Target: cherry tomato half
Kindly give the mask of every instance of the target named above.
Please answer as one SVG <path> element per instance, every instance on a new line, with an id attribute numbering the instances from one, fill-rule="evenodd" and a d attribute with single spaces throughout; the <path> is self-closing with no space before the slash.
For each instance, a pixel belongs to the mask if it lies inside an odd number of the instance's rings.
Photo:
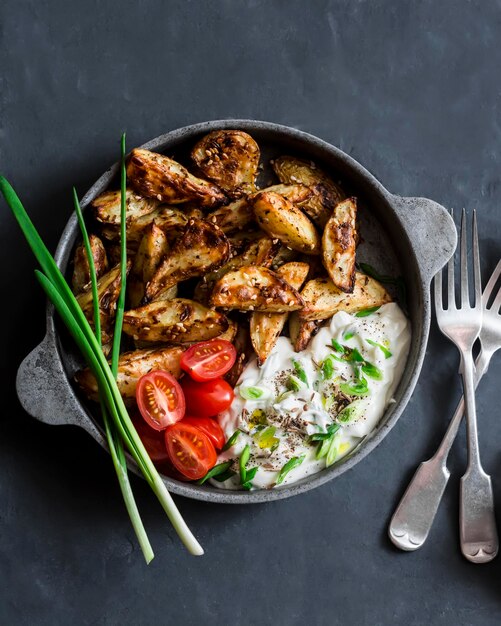
<path id="1" fill-rule="evenodd" d="M 140 414 L 136 416 L 132 416 L 133 423 L 142 442 L 151 459 L 154 464 L 162 464 L 170 461 L 167 452 L 164 433 L 150 427 Z"/>
<path id="2" fill-rule="evenodd" d="M 192 346 L 186 351 L 182 355 L 180 364 L 182 369 L 189 374 L 195 381 L 205 381 L 220 377 L 229 371 L 233 365 L 236 359 L 236 349 L 229 341 L 217 338 L 212 340 L 198 343 Z"/>
<path id="3" fill-rule="evenodd" d="M 182 421 L 183 424 L 189 424 L 198 428 L 207 435 L 217 450 L 221 450 L 225 443 L 225 437 L 224 432 L 218 422 L 213 417 L 197 417 L 187 416 Z"/>
<path id="4" fill-rule="evenodd" d="M 188 377 L 184 377 L 181 382 L 186 402 L 187 412 L 191 415 L 206 417 L 214 416 L 228 408 L 231 404 L 234 397 L 234 393 L 232 388 L 223 378 L 218 378 L 204 382 L 196 382 Z"/>
<path id="5" fill-rule="evenodd" d="M 193 426 L 179 422 L 168 427 L 165 432 L 165 438 L 167 450 L 172 464 L 183 475 L 192 480 L 197 480 L 203 477 L 216 464 L 217 456 L 214 446 L 209 438 L 204 432 Z"/>
<path id="6" fill-rule="evenodd" d="M 144 419 L 150 426 L 156 430 L 163 430 L 168 426 L 182 419 L 185 413 L 185 401 L 182 389 L 179 384 L 173 376 L 167 372 L 160 370 L 155 370 L 141 377 L 138 382 L 136 390 L 136 397 L 139 409 Z"/>

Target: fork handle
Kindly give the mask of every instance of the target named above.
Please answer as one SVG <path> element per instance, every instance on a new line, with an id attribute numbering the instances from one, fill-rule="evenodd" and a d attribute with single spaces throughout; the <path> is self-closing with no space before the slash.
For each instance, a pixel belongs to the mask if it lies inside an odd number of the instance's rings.
<path id="1" fill-rule="evenodd" d="M 422 546 L 428 536 L 448 481 L 450 473 L 446 465 L 449 452 L 456 437 L 464 414 L 464 398 L 461 399 L 441 443 L 433 457 L 419 465 L 392 517 L 389 526 L 389 537 L 396 547 L 406 551 L 413 551 Z M 482 349 L 476 360 L 475 366 L 474 382 L 476 387 L 487 370 L 493 353 Z"/>

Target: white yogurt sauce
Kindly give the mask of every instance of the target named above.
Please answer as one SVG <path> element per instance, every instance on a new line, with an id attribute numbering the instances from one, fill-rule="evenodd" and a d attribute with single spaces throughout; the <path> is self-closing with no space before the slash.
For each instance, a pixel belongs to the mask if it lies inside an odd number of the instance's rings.
<path id="1" fill-rule="evenodd" d="M 250 458 L 246 468 L 258 467 L 257 472 L 252 480 L 252 488 L 269 488 L 274 487 L 282 467 L 293 458 L 304 457 L 299 465 L 286 474 L 281 484 L 293 483 L 326 467 L 326 458 L 315 458 L 322 441 L 311 441 L 310 436 L 326 432 L 328 427 L 338 423 L 340 427 L 331 439 L 330 463 L 337 462 L 352 450 L 376 427 L 392 397 L 402 374 L 407 358 L 410 341 L 410 324 L 398 305 L 390 302 L 368 316 L 360 317 L 341 312 L 334 315 L 329 325 L 322 328 L 303 352 L 295 353 L 289 339 L 281 336 L 263 367 L 258 367 L 256 358 L 251 359 L 245 368 L 235 389 L 235 398 L 229 410 L 220 415 L 219 421 L 228 439 L 237 429 L 241 431 L 235 444 L 227 451 L 219 455 L 218 463 L 232 459 L 235 475 L 223 482 L 210 481 L 213 486 L 228 489 L 241 489 L 238 459 L 246 445 L 250 445 Z M 359 392 L 364 393 L 363 386 L 367 381 L 368 393 L 359 396 L 346 393 L 346 384 L 353 385 L 362 380 L 362 388 Z M 350 349 L 356 349 L 369 366 L 361 369 L 350 356 Z M 299 381 L 293 360 L 299 365 L 306 377 L 307 383 Z M 327 359 L 334 368 L 321 368 Z M 249 393 L 262 396 L 256 399 L 248 399 Z M 337 344 L 348 348 L 344 355 Z M 339 416 L 344 406 L 351 407 Z"/>

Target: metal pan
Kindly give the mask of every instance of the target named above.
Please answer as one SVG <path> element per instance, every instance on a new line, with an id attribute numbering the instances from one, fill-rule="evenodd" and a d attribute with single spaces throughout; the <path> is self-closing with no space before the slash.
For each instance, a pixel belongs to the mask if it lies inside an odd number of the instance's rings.
<path id="1" fill-rule="evenodd" d="M 320 139 L 295 129 L 270 123 L 247 120 L 224 120 L 197 124 L 172 131 L 149 142 L 142 147 L 167 154 L 185 162 L 190 149 L 201 136 L 216 129 L 236 128 L 250 133 L 260 145 L 264 162 L 281 154 L 293 154 L 314 160 L 359 199 L 362 242 L 357 253 L 357 259 L 371 263 L 382 272 L 404 277 L 407 290 L 407 304 L 412 330 L 412 339 L 405 370 L 395 395 L 395 402 L 388 407 L 378 426 L 353 453 L 331 467 L 289 486 L 248 492 L 230 491 L 184 483 L 165 477 L 165 483 L 173 493 L 204 501 L 228 503 L 254 503 L 276 500 L 299 494 L 330 481 L 357 464 L 381 442 L 400 417 L 416 385 L 424 358 L 430 325 L 430 280 L 449 258 L 456 246 L 456 229 L 447 211 L 434 201 L 423 198 L 409 198 L 396 196 L 387 191 L 379 181 L 350 156 Z M 27 412 L 42 422 L 53 425 L 71 424 L 84 428 L 101 446 L 106 447 L 103 431 L 94 408 L 80 397 L 71 380 L 80 361 L 70 341 L 58 331 L 52 306 L 48 304 L 46 313 L 47 331 L 45 338 L 23 361 L 17 374 L 17 390 L 20 401 Z M 62 271 L 66 272 L 78 234 L 76 218 L 71 216 L 59 241 L 55 257 Z M 116 176 L 119 168 L 117 163 L 95 183 L 82 200 L 83 208 L 107 188 Z M 262 175 L 263 183 L 271 182 L 271 174 L 266 168 Z M 131 470 L 137 471 L 131 460 Z"/>

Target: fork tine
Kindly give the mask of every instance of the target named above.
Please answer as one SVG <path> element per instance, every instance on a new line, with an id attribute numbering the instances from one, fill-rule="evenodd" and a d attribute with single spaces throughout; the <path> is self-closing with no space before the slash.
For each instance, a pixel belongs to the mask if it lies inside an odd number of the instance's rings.
<path id="1" fill-rule="evenodd" d="M 473 210 L 473 233 L 472 237 L 473 241 L 473 265 L 474 287 L 474 292 L 475 296 L 474 305 L 476 308 L 481 306 L 482 298 L 482 293 L 481 276 L 479 252 L 478 233 L 476 210 Z"/>
<path id="2" fill-rule="evenodd" d="M 442 282 L 442 269 L 434 276 L 434 288 L 435 304 L 435 308 L 437 312 L 443 310 Z"/>
<path id="3" fill-rule="evenodd" d="M 490 306 L 490 310 L 496 313 L 499 313 L 499 310 L 501 306 L 501 287 L 500 287 L 491 307 Z"/>
<path id="4" fill-rule="evenodd" d="M 463 207 L 461 218 L 460 250 L 460 272 L 461 294 L 461 308 L 470 307 L 469 298 L 468 264 L 467 255 L 467 227 L 466 212 Z"/>
<path id="5" fill-rule="evenodd" d="M 449 260 L 448 265 L 448 303 L 447 305 L 448 309 L 456 308 L 455 289 L 455 252 Z M 452 208 L 450 212 L 452 219 L 454 219 L 454 214 Z"/>
<path id="6" fill-rule="evenodd" d="M 489 300 L 493 290 L 500 276 L 501 272 L 501 259 L 500 259 L 487 284 L 484 289 L 483 294 L 483 305 L 487 306 Z"/>

